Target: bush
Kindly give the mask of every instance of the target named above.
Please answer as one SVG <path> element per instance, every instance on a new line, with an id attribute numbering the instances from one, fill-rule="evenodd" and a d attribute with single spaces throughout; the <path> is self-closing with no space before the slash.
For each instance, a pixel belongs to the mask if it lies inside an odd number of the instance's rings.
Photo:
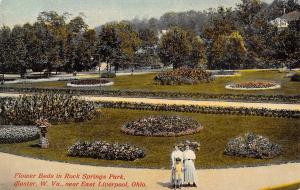
<path id="1" fill-rule="evenodd" d="M 179 92 L 161 92 L 151 91 L 119 90 L 97 89 L 84 89 L 80 88 L 76 89 L 66 88 L 47 88 L 25 87 L 14 87 L 0 86 L 0 92 L 4 92 L 35 93 L 61 93 L 65 94 L 88 95 L 95 95 L 112 96 L 116 97 L 120 96 L 127 97 L 159 97 L 170 98 L 193 99 L 204 99 L 219 100 L 238 101 L 261 102 L 277 102 L 300 103 L 300 95 L 272 95 L 256 94 L 258 95 L 252 94 L 210 94 L 194 92 L 193 93 Z"/>
<path id="2" fill-rule="evenodd" d="M 68 154 L 69 156 L 78 157 L 87 157 L 100 159 L 111 160 L 120 160 L 131 161 L 136 160 L 136 159 L 145 157 L 145 154 L 143 150 L 131 145 L 115 143 L 113 144 L 104 141 L 86 142 L 88 141 L 84 142 L 77 142 L 68 149 Z"/>
<path id="3" fill-rule="evenodd" d="M 51 123 L 64 122 L 71 121 L 78 122 L 94 118 L 96 114 L 96 110 L 93 103 L 82 100 L 74 97 L 70 95 L 56 94 L 38 94 L 30 96 L 23 96 L 16 98 L 12 98 L 0 99 L 0 116 L 2 124 L 29 125 L 35 124 L 36 120 L 41 118 L 46 119 Z"/>
<path id="4" fill-rule="evenodd" d="M 246 157 L 264 159 L 268 159 L 273 158 L 277 156 L 281 153 L 281 149 L 279 145 L 271 143 L 268 138 L 258 135 L 256 135 L 252 133 L 246 133 L 245 135 L 236 137 L 237 138 L 230 139 L 224 152 L 224 154 L 232 156 Z"/>
<path id="5" fill-rule="evenodd" d="M 39 138 L 39 133 L 40 129 L 35 126 L 0 126 L 0 142 L 1 144 L 16 143 L 25 142 L 37 139 Z"/>
<path id="6" fill-rule="evenodd" d="M 300 118 L 300 111 L 282 110 L 276 110 L 266 109 L 254 108 L 238 107 L 240 108 L 232 107 L 216 107 L 208 106 L 186 105 L 177 105 L 155 104 L 138 103 L 124 102 L 97 102 L 100 107 L 123 109 L 143 110 L 160 111 L 184 112 L 194 113 L 213 114 L 221 114 L 244 115 L 261 116 L 272 117 L 277 117 L 296 118 Z"/>
<path id="7" fill-rule="evenodd" d="M 126 134 L 140 136 L 180 136 L 197 133 L 198 132 L 204 128 L 195 120 L 187 117 L 173 116 L 149 116 L 144 118 L 143 118 L 136 121 L 129 122 L 122 126 L 121 131 Z"/>
<path id="8" fill-rule="evenodd" d="M 201 82 L 209 82 L 212 80 L 212 76 L 211 73 L 206 72 L 204 69 L 199 68 L 195 69 L 190 68 L 186 68 L 182 67 L 184 68 L 179 68 L 172 71 L 168 71 L 160 73 L 159 74 L 155 76 L 154 81 L 159 84 L 162 85 L 172 85 L 191 84 L 195 84 Z"/>
<path id="9" fill-rule="evenodd" d="M 291 77 L 291 81 L 293 81 L 300 82 L 300 74 L 295 74 Z"/>
<path id="10" fill-rule="evenodd" d="M 101 78 L 115 78 L 116 76 L 116 74 L 114 73 L 102 73 L 101 76 Z"/>

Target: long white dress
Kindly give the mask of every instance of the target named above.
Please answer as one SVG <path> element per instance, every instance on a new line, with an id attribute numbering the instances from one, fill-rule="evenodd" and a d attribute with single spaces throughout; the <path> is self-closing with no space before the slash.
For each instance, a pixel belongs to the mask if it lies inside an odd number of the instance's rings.
<path id="1" fill-rule="evenodd" d="M 194 162 L 195 158 L 196 160 L 196 156 L 194 152 L 195 151 L 190 150 L 186 150 L 183 152 L 184 168 L 184 183 L 186 184 L 190 183 L 191 184 L 195 183 L 196 185 L 196 172 Z"/>
<path id="2" fill-rule="evenodd" d="M 171 174 L 171 184 L 174 184 L 173 178 L 174 172 L 173 174 L 174 170 L 173 172 L 173 167 L 175 167 L 176 162 L 176 158 L 180 158 L 183 165 L 183 152 L 180 150 L 174 150 L 171 154 L 171 169 L 172 167 Z"/>

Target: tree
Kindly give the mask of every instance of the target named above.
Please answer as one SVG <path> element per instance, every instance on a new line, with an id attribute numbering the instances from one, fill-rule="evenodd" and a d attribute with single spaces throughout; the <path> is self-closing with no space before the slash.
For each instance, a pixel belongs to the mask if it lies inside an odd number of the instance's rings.
<path id="1" fill-rule="evenodd" d="M 206 62 L 204 45 L 202 40 L 197 37 L 194 33 L 185 31 L 185 30 L 175 27 L 162 36 L 159 46 L 159 54 L 160 58 L 165 65 L 172 65 L 175 69 L 184 66 L 193 67 L 197 67 L 201 64 L 205 64 Z"/>
<path id="2" fill-rule="evenodd" d="M 129 24 L 122 22 L 118 23 L 114 23 L 105 25 L 102 29 L 99 36 L 99 43 L 97 47 L 97 52 L 103 62 L 109 63 L 110 67 L 113 65 L 116 72 L 119 68 L 128 68 L 133 62 L 134 56 L 136 52 L 140 46 L 140 40 L 137 33 L 135 32 Z"/>

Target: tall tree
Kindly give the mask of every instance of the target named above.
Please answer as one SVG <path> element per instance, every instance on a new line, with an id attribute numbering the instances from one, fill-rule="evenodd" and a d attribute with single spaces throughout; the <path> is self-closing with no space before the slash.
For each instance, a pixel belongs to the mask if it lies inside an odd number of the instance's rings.
<path id="1" fill-rule="evenodd" d="M 184 66 L 193 67 L 197 67 L 201 65 L 206 63 L 205 52 L 203 41 L 194 34 L 192 32 L 188 32 L 180 28 L 175 27 L 162 36 L 159 46 L 159 55 L 162 62 L 166 65 L 172 65 L 175 69 Z"/>
<path id="2" fill-rule="evenodd" d="M 120 68 L 128 68 L 133 63 L 133 59 L 136 52 L 140 46 L 140 40 L 138 37 L 138 35 L 129 24 L 122 22 L 118 23 L 114 23 L 103 26 L 99 36 L 99 43 L 97 47 L 97 52 L 100 57 L 102 61 L 104 61 L 110 65 L 113 65 L 116 72 Z"/>

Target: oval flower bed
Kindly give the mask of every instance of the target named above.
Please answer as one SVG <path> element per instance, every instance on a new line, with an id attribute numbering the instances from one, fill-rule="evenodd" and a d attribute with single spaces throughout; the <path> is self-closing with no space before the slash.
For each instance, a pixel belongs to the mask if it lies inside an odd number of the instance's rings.
<path id="1" fill-rule="evenodd" d="M 105 79 L 83 79 L 81 80 L 75 80 L 69 83 L 67 83 L 67 86 L 70 87 L 93 87 L 106 86 L 110 86 L 114 84 L 114 83 L 109 80 Z"/>
<path id="2" fill-rule="evenodd" d="M 231 139 L 230 139 L 224 152 L 225 155 L 242 157 L 246 157 L 262 159 L 268 159 L 273 158 L 281 154 L 281 149 L 279 145 L 270 142 L 269 139 L 260 135 L 256 135 L 252 133 L 247 133 L 242 136 L 239 136 L 235 138 Z"/>
<path id="3" fill-rule="evenodd" d="M 170 136 L 170 137 L 187 135 L 196 133 L 203 129 L 203 126 L 202 126 L 195 120 L 191 118 L 186 117 L 174 116 L 151 116 L 127 123 L 126 124 L 122 126 L 121 131 L 126 134 L 140 136 L 166 136 L 164 137 Z"/>
<path id="4" fill-rule="evenodd" d="M 25 142 L 37 139 L 39 138 L 39 134 L 40 130 L 35 126 L 0 126 L 0 142 L 1 144 L 16 143 Z"/>
<path id="5" fill-rule="evenodd" d="M 247 82 L 242 82 L 232 83 L 225 86 L 226 89 L 239 90 L 264 90 L 273 89 L 277 89 L 281 87 L 280 85 L 274 82 L 262 81 L 249 81 Z"/>
<path id="6" fill-rule="evenodd" d="M 165 85 L 177 85 L 186 84 L 190 85 L 192 84 L 196 84 L 200 82 L 209 82 L 213 80 L 211 73 L 207 72 L 203 69 L 199 68 L 187 68 L 183 67 L 171 71 L 167 71 L 157 74 L 154 78 L 154 80 L 156 84 Z"/>
<path id="7" fill-rule="evenodd" d="M 86 141 L 84 142 L 77 142 L 68 149 L 68 154 L 69 156 L 78 157 L 87 157 L 100 159 L 111 160 L 120 160 L 131 161 L 136 160 L 136 159 L 145 157 L 145 154 L 143 150 L 134 146 L 128 145 L 129 144 L 110 143 L 103 141 L 98 141 L 90 142 Z"/>

